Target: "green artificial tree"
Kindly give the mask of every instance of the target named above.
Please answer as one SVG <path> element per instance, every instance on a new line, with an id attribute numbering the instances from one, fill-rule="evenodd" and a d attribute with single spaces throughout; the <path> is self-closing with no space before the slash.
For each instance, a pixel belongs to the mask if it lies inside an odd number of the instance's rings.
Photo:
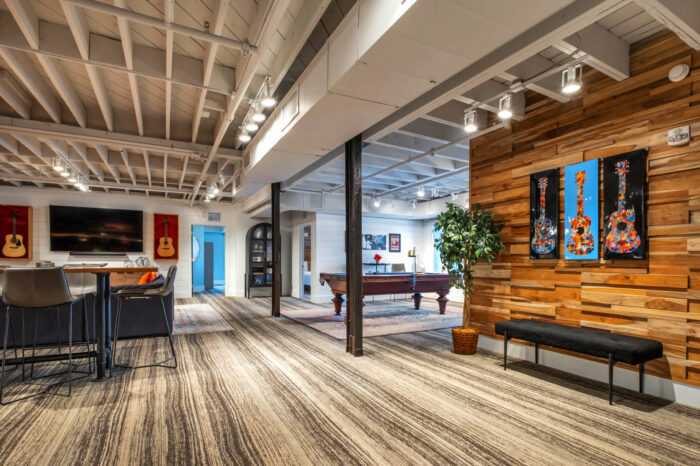
<path id="1" fill-rule="evenodd" d="M 441 233 L 435 241 L 435 247 L 439 252 L 443 267 L 450 275 L 451 286 L 464 290 L 463 320 L 462 328 L 467 329 L 470 323 L 471 316 L 469 303 L 474 284 L 473 267 L 479 260 L 483 260 L 490 264 L 504 247 L 499 233 L 503 227 L 503 221 L 494 221 L 493 212 L 484 209 L 478 204 L 468 210 L 452 203 L 447 203 L 447 210 L 438 215 L 435 227 Z"/>

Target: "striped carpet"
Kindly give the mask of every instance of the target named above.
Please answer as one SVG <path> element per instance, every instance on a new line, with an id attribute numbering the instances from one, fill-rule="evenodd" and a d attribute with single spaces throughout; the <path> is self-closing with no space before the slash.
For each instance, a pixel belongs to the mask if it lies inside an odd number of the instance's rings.
<path id="1" fill-rule="evenodd" d="M 499 356 L 482 353 L 467 358 L 451 353 L 448 329 L 371 338 L 365 341 L 366 357 L 352 358 L 344 353 L 344 344 L 285 318 L 270 318 L 268 300 L 225 299 L 204 295 L 181 304 L 208 303 L 230 323 L 232 331 L 175 336 L 180 366 L 175 370 L 159 368 L 142 369 L 104 383 L 77 382 L 72 397 L 42 397 L 0 408 L 0 464 L 210 464 L 697 464 L 700 459 L 700 411 L 620 390 L 612 407 L 607 404 L 606 386 L 518 361 L 504 374 Z M 161 339 L 127 342 L 119 359 L 142 363 L 159 356 L 165 342 Z M 285 308 L 303 308 L 304 302 L 284 299 Z"/>

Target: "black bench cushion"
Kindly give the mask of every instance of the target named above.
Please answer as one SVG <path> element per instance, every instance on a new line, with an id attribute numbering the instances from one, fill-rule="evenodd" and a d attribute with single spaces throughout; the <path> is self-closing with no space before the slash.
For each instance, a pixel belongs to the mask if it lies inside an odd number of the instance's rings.
<path id="1" fill-rule="evenodd" d="M 506 331 L 509 338 L 515 338 L 572 351 L 605 358 L 612 354 L 615 361 L 634 365 L 661 357 L 663 352 L 662 344 L 654 340 L 610 333 L 601 330 L 573 327 L 526 319 L 514 319 L 495 323 L 496 334 L 503 335 Z"/>

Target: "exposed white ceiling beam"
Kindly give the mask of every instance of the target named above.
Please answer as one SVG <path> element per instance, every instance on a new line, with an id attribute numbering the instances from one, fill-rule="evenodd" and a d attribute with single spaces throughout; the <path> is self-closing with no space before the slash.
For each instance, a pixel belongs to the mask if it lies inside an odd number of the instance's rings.
<path id="1" fill-rule="evenodd" d="M 157 62 L 167 62 L 167 51 L 153 47 L 142 45 L 135 46 L 133 50 L 134 70 L 129 70 L 125 65 L 122 40 L 89 33 L 89 59 L 84 59 L 72 38 L 73 34 L 68 26 L 43 21 L 39 22 L 40 46 L 37 50 L 30 47 L 10 13 L 0 9 L 0 47 L 31 53 L 37 56 L 42 55 L 91 66 L 108 71 L 118 71 L 137 76 L 190 87 L 196 89 L 206 89 L 218 95 L 230 95 L 234 90 L 235 69 L 215 63 L 209 87 L 203 87 L 201 70 L 204 61 L 176 53 L 172 53 L 172 76 L 168 78 L 165 69 L 151 66 Z"/>
<path id="2" fill-rule="evenodd" d="M 65 75 L 61 64 L 51 57 L 40 55 L 37 58 L 52 84 L 64 101 L 80 126 L 86 127 L 86 110 L 72 84 Z M 24 0 L 6 0 L 5 2 L 16 23 L 17 23 L 30 47 L 35 50 L 38 50 L 40 45 L 39 21 L 30 3 Z"/>
<path id="3" fill-rule="evenodd" d="M 56 123 L 61 123 L 61 106 L 50 87 L 45 82 L 38 71 L 31 62 L 28 57 L 21 52 L 15 51 L 4 47 L 0 47 L 0 56 L 10 68 L 16 77 L 20 80 Z"/>
<path id="4" fill-rule="evenodd" d="M 152 186 L 152 179 L 150 165 L 150 156 L 148 152 L 149 151 L 143 151 L 143 153 L 145 168 L 147 176 L 148 184 L 150 186 Z"/>
<path id="5" fill-rule="evenodd" d="M 24 90 L 19 86 L 11 75 L 6 70 L 0 70 L 0 95 L 22 118 L 29 119 L 31 116 L 31 100 Z"/>
<path id="6" fill-rule="evenodd" d="M 243 72 L 236 75 L 240 77 L 240 82 L 237 88 L 237 92 L 228 106 L 226 113 L 219 118 L 216 125 L 213 145 L 202 171 L 200 178 L 196 181 L 190 201 L 190 206 L 194 203 L 200 188 L 205 180 L 204 174 L 214 160 L 217 151 L 230 125 L 234 119 L 236 113 L 254 78 L 262 57 L 262 52 L 257 52 L 249 55 L 243 67 Z M 276 32 L 277 26 L 287 10 L 290 0 L 261 0 L 258 5 L 258 11 L 249 31 L 253 39 L 251 42 L 259 47 L 261 51 L 267 47 L 268 43 Z"/>
<path id="7" fill-rule="evenodd" d="M 168 154 L 166 153 L 163 158 L 163 186 L 167 188 L 167 179 L 168 159 Z"/>
<path id="8" fill-rule="evenodd" d="M 525 59 L 538 53 L 557 41 L 563 39 L 606 16 L 628 2 L 628 0 L 577 0 L 537 24 L 471 64 L 451 77 L 437 85 L 363 132 L 363 137 L 368 141 L 373 141 L 382 137 L 451 100 L 469 90 L 487 81 L 521 62 Z"/>
<path id="9" fill-rule="evenodd" d="M 555 47 L 575 58 L 582 58 L 584 63 L 588 65 L 618 81 L 630 78 L 629 44 L 620 39 L 602 26 L 594 23 L 563 40 L 557 41 Z"/>
<path id="10" fill-rule="evenodd" d="M 133 185 L 137 185 L 136 179 L 133 168 L 129 162 L 129 155 L 127 150 L 121 147 L 119 151 L 120 153 L 127 171 L 131 179 Z"/>
<path id="11" fill-rule="evenodd" d="M 70 4 L 62 3 L 64 14 L 82 59 L 88 61 L 90 57 L 90 33 L 85 16 L 83 11 Z M 113 131 L 113 112 L 105 86 L 103 78 L 99 69 L 92 65 L 86 63 L 85 68 L 89 80 L 92 86 L 106 126 L 109 131 Z"/>
<path id="12" fill-rule="evenodd" d="M 700 50 L 700 3 L 696 0 L 636 0 L 651 16 L 676 34 L 691 47 L 696 50 Z"/>
<path id="13" fill-rule="evenodd" d="M 109 162 L 108 152 L 106 148 L 98 144 L 97 143 L 94 147 L 99 156 L 102 161 L 103 165 L 108 169 L 112 176 L 115 181 L 116 185 L 120 185 L 120 177 L 118 173 L 115 169 Z"/>
<path id="14" fill-rule="evenodd" d="M 557 66 L 555 63 L 539 55 L 534 55 L 515 66 L 500 74 L 500 76 L 510 81 L 514 81 L 521 80 L 526 81 Z M 539 80 L 526 84 L 525 87 L 560 102 L 568 102 L 572 97 L 561 92 L 561 73 L 556 74 L 549 75 Z"/>
<path id="15" fill-rule="evenodd" d="M 166 72 L 165 72 L 167 80 L 165 84 L 166 87 L 165 100 L 166 98 L 165 107 L 166 139 L 170 139 L 171 131 L 172 96 L 172 87 L 173 61 L 174 43 L 172 30 L 168 29 L 166 31 Z M 164 0 L 164 18 L 165 22 L 171 24 L 174 20 L 174 0 Z"/>
<path id="16" fill-rule="evenodd" d="M 183 184 L 186 173 L 187 167 L 189 161 L 189 157 L 185 156 L 183 161 L 183 165 L 178 185 L 178 189 L 179 187 L 181 189 Z"/>
<path id="17" fill-rule="evenodd" d="M 74 141 L 70 141 L 70 144 L 73 149 L 80 157 L 88 168 L 97 178 L 100 182 L 104 182 L 104 177 L 103 172 L 96 167 L 89 161 L 88 156 L 87 146 L 83 143 Z"/>
<path id="18" fill-rule="evenodd" d="M 168 152 L 174 154 L 201 157 L 210 152 L 211 146 L 182 141 L 166 140 L 158 138 L 144 137 L 129 134 L 117 133 L 87 128 L 81 128 L 73 126 L 30 120 L 24 120 L 0 116 L 0 130 L 13 134 L 43 135 L 53 137 L 84 142 L 88 144 L 96 144 L 118 146 L 137 151 L 146 150 L 159 153 Z M 227 148 L 219 148 L 214 158 L 232 158 L 238 160 L 242 159 L 241 151 Z"/>
<path id="19" fill-rule="evenodd" d="M 210 30 L 212 34 L 220 35 L 222 31 L 227 12 L 228 0 L 218 0 L 212 13 L 210 23 Z M 218 49 L 218 44 L 214 43 L 207 43 L 205 46 L 205 56 L 203 64 L 203 85 L 208 86 L 211 78 L 213 67 Z M 205 101 L 207 96 L 207 90 L 202 90 L 194 110 L 192 125 L 192 142 L 196 142 Z"/>
<path id="20" fill-rule="evenodd" d="M 117 22 L 123 50 L 126 67 L 129 71 L 134 69 L 134 48 L 128 19 L 124 16 L 117 16 Z M 144 132 L 143 123 L 143 116 L 140 97 L 138 81 L 138 77 L 131 73 L 128 76 L 134 111 L 139 135 L 143 136 Z M 122 8 L 126 8 L 126 0 L 114 0 L 115 6 Z"/>
<path id="21" fill-rule="evenodd" d="M 134 22 L 164 30 L 170 30 L 175 33 L 184 35 L 186 37 L 207 42 L 216 42 L 218 45 L 246 53 L 257 49 L 255 45 L 252 45 L 244 41 L 239 41 L 200 30 L 173 23 L 169 23 L 163 20 L 138 13 L 126 8 L 124 4 L 119 0 L 116 1 L 114 6 L 90 0 L 61 0 L 62 2 L 76 5 L 88 9 L 109 15 L 116 16 L 118 20 L 122 19 Z"/>

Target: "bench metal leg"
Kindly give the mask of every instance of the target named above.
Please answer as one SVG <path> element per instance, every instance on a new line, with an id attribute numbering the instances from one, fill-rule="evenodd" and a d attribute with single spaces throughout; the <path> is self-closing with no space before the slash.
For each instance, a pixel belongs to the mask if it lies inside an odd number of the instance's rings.
<path id="1" fill-rule="evenodd" d="M 537 343 L 535 343 L 535 363 L 538 364 L 539 364 L 539 353 L 538 348 L 539 350 L 539 344 Z"/>
<path id="2" fill-rule="evenodd" d="M 644 382 L 644 362 L 643 362 L 639 364 L 639 392 L 643 394 Z"/>
<path id="3" fill-rule="evenodd" d="M 504 359 L 503 363 L 504 367 L 504 371 L 508 369 L 506 369 L 507 361 L 507 347 L 508 337 L 507 332 L 504 332 Z"/>
<path id="4" fill-rule="evenodd" d="M 609 354 L 609 404 L 612 405 L 613 403 L 613 370 L 615 362 L 612 354 L 613 353 Z"/>

